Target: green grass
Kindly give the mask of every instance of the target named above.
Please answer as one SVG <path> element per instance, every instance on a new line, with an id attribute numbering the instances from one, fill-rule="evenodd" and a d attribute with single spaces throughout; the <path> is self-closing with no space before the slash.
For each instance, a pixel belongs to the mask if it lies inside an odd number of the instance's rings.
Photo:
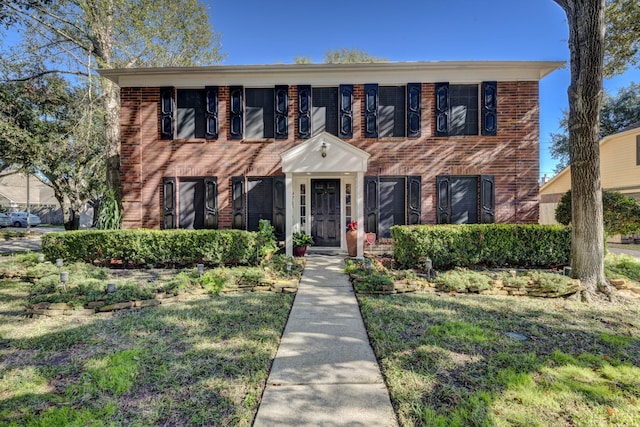
<path id="1" fill-rule="evenodd" d="M 255 414 L 293 299 L 289 294 L 256 293 L 204 296 L 186 302 L 105 316 L 93 316 L 80 320 L 60 318 L 24 318 L 24 309 L 32 284 L 13 278 L 0 279 L 0 425 L 30 426 L 195 425 L 250 425 Z"/>
<path id="2" fill-rule="evenodd" d="M 543 299 L 466 295 L 403 294 L 382 296 L 359 295 L 363 315 L 373 346 L 382 366 L 394 406 L 402 426 L 541 426 L 556 425 L 605 426 L 640 426 L 640 307 L 636 304 L 626 303 L 592 306 L 560 299 Z M 523 342 L 507 336 L 506 332 L 515 332 L 528 337 Z"/>

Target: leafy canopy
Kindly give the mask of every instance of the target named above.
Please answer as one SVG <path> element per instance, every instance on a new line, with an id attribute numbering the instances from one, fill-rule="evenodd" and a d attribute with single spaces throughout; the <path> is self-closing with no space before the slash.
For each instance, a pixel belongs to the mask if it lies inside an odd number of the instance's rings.
<path id="1" fill-rule="evenodd" d="M 603 190 L 602 194 L 603 204 L 604 226 L 606 233 L 610 235 L 620 234 L 625 235 L 640 233 L 640 204 L 637 200 L 614 191 Z M 565 225 L 571 224 L 571 213 L 572 209 L 571 200 L 571 190 L 570 190 L 562 196 L 561 200 L 556 209 L 555 217 L 558 222 Z"/>
<path id="2" fill-rule="evenodd" d="M 600 111 L 600 138 L 617 133 L 621 131 L 629 126 L 640 122 L 640 84 L 632 83 L 627 87 L 621 88 L 615 96 L 604 94 L 602 107 Z M 565 111 L 560 123 L 561 132 L 551 134 L 551 156 L 558 161 L 555 172 L 558 173 L 569 164 L 568 112 Z"/>

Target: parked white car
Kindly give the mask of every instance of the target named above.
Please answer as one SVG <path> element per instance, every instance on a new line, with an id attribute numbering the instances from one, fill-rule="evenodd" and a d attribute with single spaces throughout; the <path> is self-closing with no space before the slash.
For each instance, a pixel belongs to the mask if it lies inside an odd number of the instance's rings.
<path id="1" fill-rule="evenodd" d="M 10 214 L 11 224 L 16 227 L 27 227 L 27 212 L 11 212 Z M 41 224 L 41 220 L 39 216 L 33 214 L 29 214 L 29 224 L 34 227 Z"/>

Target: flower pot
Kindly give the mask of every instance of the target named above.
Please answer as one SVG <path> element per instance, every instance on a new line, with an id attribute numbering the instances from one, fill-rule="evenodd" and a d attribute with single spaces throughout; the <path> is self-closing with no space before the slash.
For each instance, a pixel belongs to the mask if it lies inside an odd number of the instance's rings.
<path id="1" fill-rule="evenodd" d="M 305 246 L 294 246 L 293 249 L 293 253 L 295 257 L 304 257 L 306 253 L 307 247 Z"/>
<path id="2" fill-rule="evenodd" d="M 356 257 L 357 255 L 357 237 L 358 235 L 357 230 L 349 230 L 346 234 L 346 239 L 348 255 L 351 257 Z"/>

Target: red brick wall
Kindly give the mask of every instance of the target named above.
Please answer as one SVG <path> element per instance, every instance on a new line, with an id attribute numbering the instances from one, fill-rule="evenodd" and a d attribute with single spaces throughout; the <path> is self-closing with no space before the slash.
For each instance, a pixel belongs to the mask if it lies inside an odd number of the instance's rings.
<path id="1" fill-rule="evenodd" d="M 420 175 L 422 179 L 422 223 L 436 223 L 436 175 L 495 175 L 496 222 L 537 223 L 538 219 L 539 125 L 538 82 L 498 82 L 498 136 L 435 137 L 434 83 L 422 83 L 422 135 L 418 138 L 364 138 L 363 95 L 364 85 L 354 85 L 354 121 L 353 138 L 345 141 L 371 153 L 367 175 Z M 162 221 L 162 177 L 183 177 L 218 176 L 219 227 L 229 229 L 231 222 L 230 182 L 232 176 L 259 176 L 282 175 L 279 154 L 303 141 L 297 139 L 297 88 L 292 85 L 289 89 L 289 138 L 285 140 L 268 139 L 257 141 L 227 139 L 229 119 L 227 115 L 229 92 L 227 87 L 219 87 L 219 138 L 215 140 L 161 140 L 159 133 L 159 88 L 121 88 L 122 177 L 123 187 L 124 228 L 159 228 Z"/>

